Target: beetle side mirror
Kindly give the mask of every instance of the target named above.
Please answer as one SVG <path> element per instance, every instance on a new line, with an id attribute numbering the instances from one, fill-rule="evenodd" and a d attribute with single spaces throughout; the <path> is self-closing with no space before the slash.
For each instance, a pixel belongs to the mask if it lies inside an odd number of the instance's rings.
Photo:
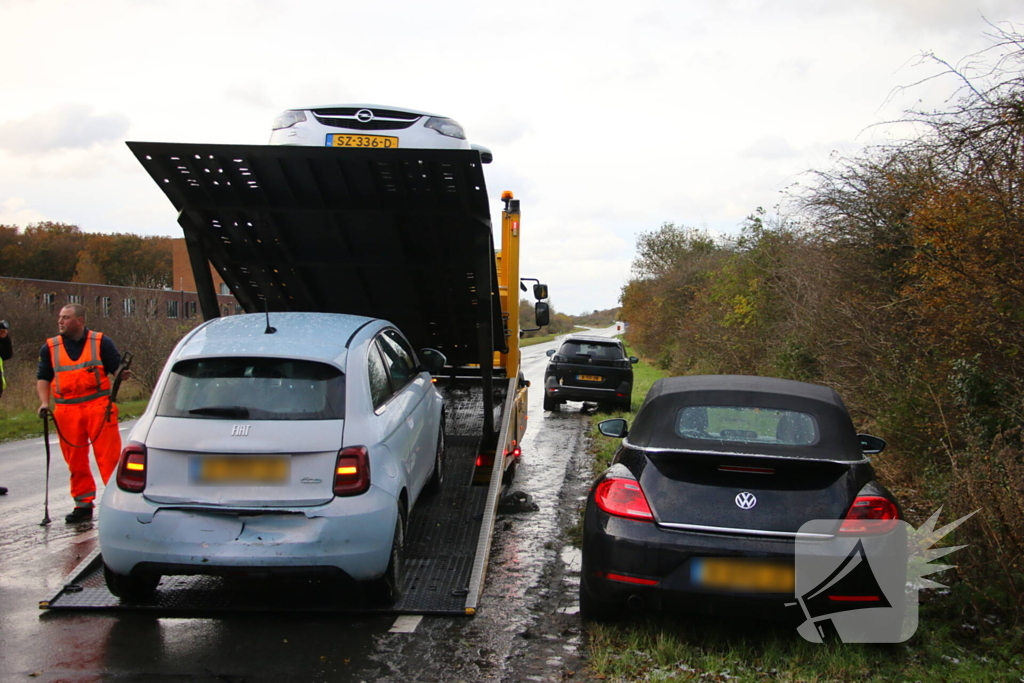
<path id="1" fill-rule="evenodd" d="M 878 437 L 865 434 L 859 434 L 857 435 L 861 445 L 862 452 L 867 455 L 877 454 L 882 452 L 885 448 L 887 444 L 886 441 Z"/>
<path id="2" fill-rule="evenodd" d="M 447 363 L 447 359 L 445 355 L 436 349 L 428 348 L 420 349 L 419 356 L 422 367 L 432 375 L 439 373 Z"/>
<path id="3" fill-rule="evenodd" d="M 540 301 L 535 304 L 535 312 L 536 324 L 538 328 L 546 326 L 550 323 L 550 311 L 549 306 L 546 302 Z"/>
<path id="4" fill-rule="evenodd" d="M 598 430 L 603 435 L 615 438 L 623 438 L 628 435 L 628 424 L 626 420 L 621 418 L 612 418 L 598 423 Z"/>

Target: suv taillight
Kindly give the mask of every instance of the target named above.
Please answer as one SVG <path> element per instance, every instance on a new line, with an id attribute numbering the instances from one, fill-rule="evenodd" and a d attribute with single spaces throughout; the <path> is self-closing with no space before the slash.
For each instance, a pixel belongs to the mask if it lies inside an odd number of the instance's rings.
<path id="1" fill-rule="evenodd" d="M 894 502 L 882 496 L 867 495 L 859 496 L 855 499 L 839 529 L 840 533 L 860 534 L 867 533 L 886 533 L 895 528 L 899 518 L 899 512 Z"/>
<path id="2" fill-rule="evenodd" d="M 333 491 L 336 496 L 348 496 L 361 494 L 370 487 L 370 472 L 368 450 L 363 446 L 343 448 L 339 453 L 335 469 Z"/>
<path id="3" fill-rule="evenodd" d="M 640 521 L 652 522 L 654 518 L 652 512 L 644 494 L 637 481 L 631 479 L 615 478 L 609 478 L 600 482 L 595 489 L 594 500 L 599 509 L 609 514 Z"/>
<path id="4" fill-rule="evenodd" d="M 144 444 L 136 442 L 130 442 L 123 448 L 119 462 L 116 477 L 116 484 L 122 490 L 133 493 L 141 493 L 146 486 L 147 449 Z"/>

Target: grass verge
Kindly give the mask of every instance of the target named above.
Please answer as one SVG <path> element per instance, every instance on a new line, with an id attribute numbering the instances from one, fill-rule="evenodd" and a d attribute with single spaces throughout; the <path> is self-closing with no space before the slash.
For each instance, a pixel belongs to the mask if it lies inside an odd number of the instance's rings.
<path id="1" fill-rule="evenodd" d="M 593 464 L 593 471 L 596 476 L 608 467 L 622 440 L 602 436 L 596 426 L 600 420 L 618 417 L 623 418 L 631 423 L 644 399 L 654 382 L 666 376 L 665 372 L 645 361 L 638 351 L 626 344 L 627 355 L 633 355 L 641 358 L 640 362 L 634 365 L 634 373 L 632 399 L 632 411 L 614 411 L 607 413 L 600 413 L 597 419 L 592 421 L 590 434 L 592 438 L 594 459 Z"/>
<path id="2" fill-rule="evenodd" d="M 588 663 L 596 678 L 609 681 L 646 681 L 666 683 L 697 681 L 727 681 L 739 683 L 767 681 L 798 681 L 808 683 L 886 683 L 892 681 L 935 683 L 950 681 L 1019 681 L 1024 666 L 1019 629 L 989 624 L 983 628 L 956 615 L 957 605 L 965 601 L 951 595 L 938 597 L 921 606 L 919 630 L 908 642 L 897 644 L 814 644 L 800 638 L 792 624 L 652 614 L 621 624 L 588 626 Z"/>
<path id="3" fill-rule="evenodd" d="M 4 415 L 0 419 L 0 442 L 6 442 L 42 436 L 42 426 L 41 419 L 33 409 Z M 139 417 L 144 411 L 148 404 L 148 397 L 123 401 L 118 403 L 120 421 L 125 421 Z"/>
<path id="4" fill-rule="evenodd" d="M 862 644 L 813 644 L 802 639 L 792 624 L 651 613 L 615 624 L 587 625 L 587 660 L 592 679 L 620 682 L 678 683 L 691 681 L 845 683 L 908 681 L 931 683 L 950 681 L 1024 681 L 1024 627 L 1000 622 L 993 614 L 974 618 L 967 586 L 957 583 L 941 595 L 929 590 L 921 596 L 918 631 L 906 643 L 886 645 Z M 596 422 L 617 416 L 632 421 L 652 383 L 667 374 L 642 360 L 634 368 L 633 412 L 600 413 L 591 426 L 594 475 L 606 470 L 621 442 L 598 433 Z M 582 508 L 578 525 L 566 535 L 574 541 L 581 538 Z M 628 353 L 642 357 L 634 348 Z"/>

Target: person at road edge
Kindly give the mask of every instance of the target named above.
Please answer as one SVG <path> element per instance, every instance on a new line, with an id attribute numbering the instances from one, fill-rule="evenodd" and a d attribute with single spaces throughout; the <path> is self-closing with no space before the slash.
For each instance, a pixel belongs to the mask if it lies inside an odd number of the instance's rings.
<path id="1" fill-rule="evenodd" d="M 5 319 L 0 322 L 0 397 L 6 388 L 6 378 L 4 370 L 4 361 L 10 360 L 13 356 L 13 346 L 10 334 L 10 328 L 9 324 Z M 4 495 L 8 493 L 8 488 L 0 485 L 0 495 Z"/>
<path id="2" fill-rule="evenodd" d="M 86 328 L 86 309 L 78 304 L 69 304 L 61 309 L 58 319 L 59 335 L 47 340 L 40 351 L 37 373 L 37 391 L 40 401 L 39 414 L 44 416 L 49 407 L 51 389 L 54 400 L 53 419 L 58 431 L 61 450 L 70 471 L 70 488 L 76 507 L 64 518 L 68 524 L 92 520 L 96 488 L 90 467 L 88 455 L 91 446 L 103 483 L 107 483 L 117 464 L 121 448 L 117 405 L 111 401 L 111 377 L 121 364 L 121 355 L 112 340 L 102 333 Z M 123 379 L 129 379 L 126 370 Z"/>

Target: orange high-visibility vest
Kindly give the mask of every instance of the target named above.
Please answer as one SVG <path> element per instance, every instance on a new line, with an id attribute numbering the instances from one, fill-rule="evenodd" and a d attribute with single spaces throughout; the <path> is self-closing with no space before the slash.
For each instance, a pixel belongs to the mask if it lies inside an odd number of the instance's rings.
<path id="1" fill-rule="evenodd" d="M 80 357 L 74 361 L 69 357 L 61 335 L 48 340 L 54 374 L 52 386 L 55 404 L 78 404 L 110 395 L 111 383 L 104 370 L 100 355 L 100 344 L 103 337 L 102 333 L 89 331 Z"/>

